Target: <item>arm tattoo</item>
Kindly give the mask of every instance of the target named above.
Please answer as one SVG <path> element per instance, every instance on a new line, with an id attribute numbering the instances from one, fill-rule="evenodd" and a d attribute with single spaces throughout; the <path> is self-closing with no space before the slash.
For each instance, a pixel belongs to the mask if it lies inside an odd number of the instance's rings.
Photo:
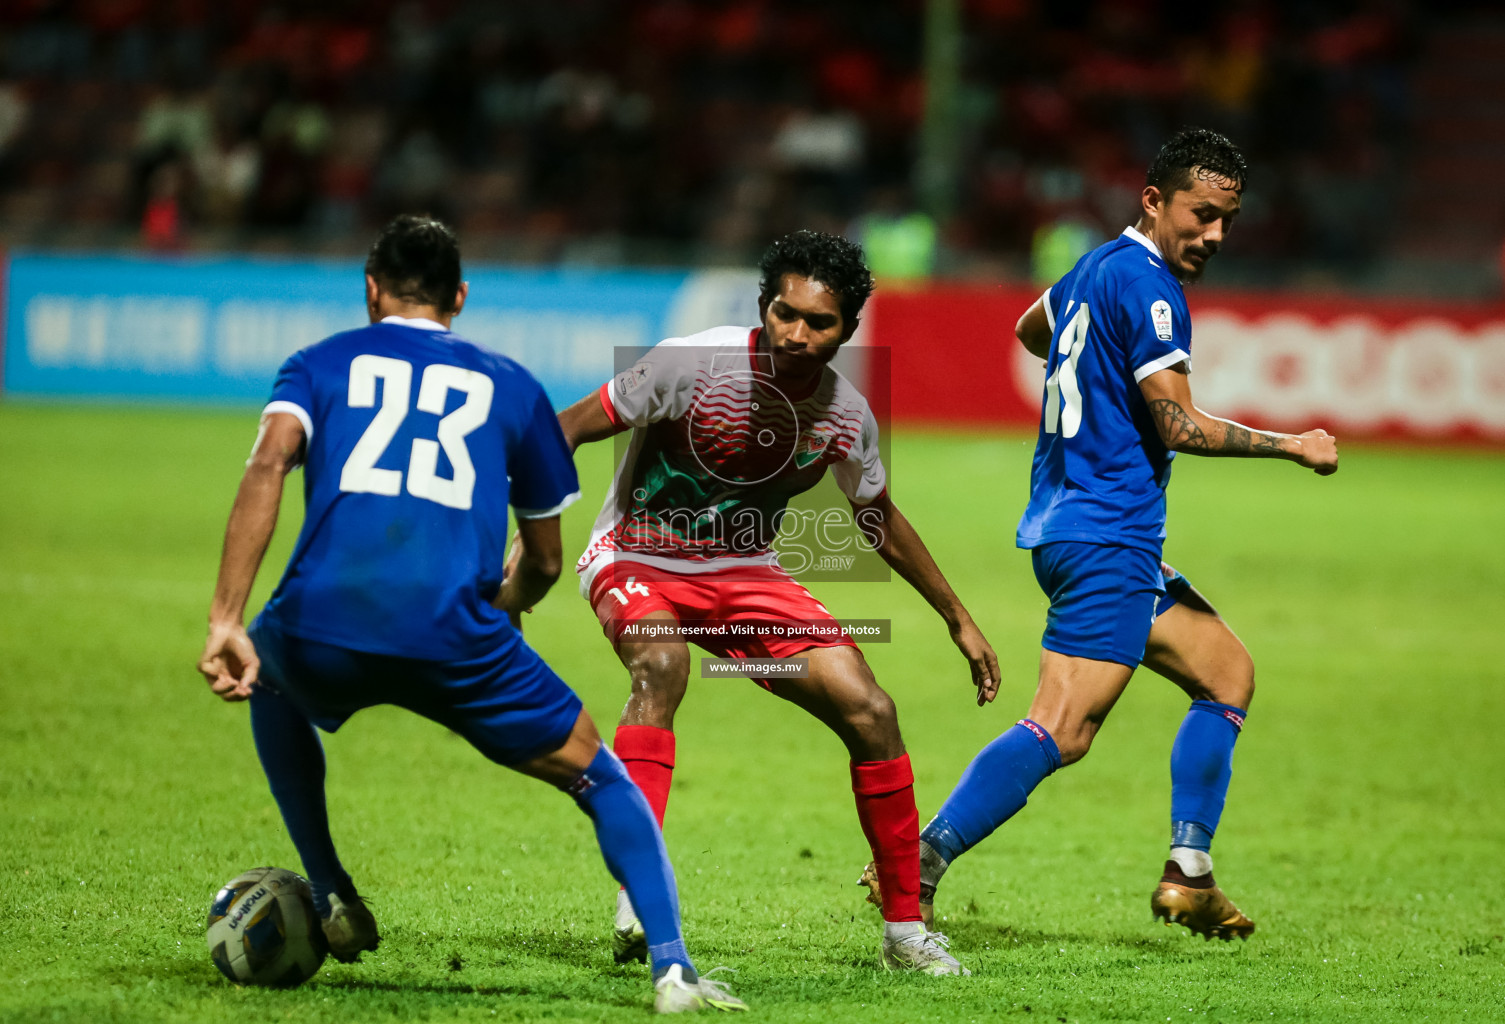
<path id="1" fill-rule="evenodd" d="M 1151 414 L 1167 447 L 1173 450 L 1190 450 L 1207 451 L 1210 447 L 1207 437 L 1187 411 L 1178 403 L 1170 399 L 1157 399 L 1149 403 Z"/>
<path id="2" fill-rule="evenodd" d="M 1170 399 L 1158 399 L 1149 403 L 1150 410 L 1166 446 L 1172 450 L 1193 451 L 1208 455 L 1284 455 L 1282 437 L 1258 431 L 1253 431 L 1239 424 L 1225 421 L 1225 429 L 1221 444 L 1214 443 L 1203 431 L 1192 416 L 1178 403 Z"/>
<path id="3" fill-rule="evenodd" d="M 1238 424 L 1229 422 L 1226 427 L 1223 444 L 1220 450 L 1208 453 L 1213 454 L 1242 455 L 1249 454 L 1257 456 L 1266 454 L 1283 455 L 1284 451 L 1280 437 L 1259 431 L 1253 431 Z"/>

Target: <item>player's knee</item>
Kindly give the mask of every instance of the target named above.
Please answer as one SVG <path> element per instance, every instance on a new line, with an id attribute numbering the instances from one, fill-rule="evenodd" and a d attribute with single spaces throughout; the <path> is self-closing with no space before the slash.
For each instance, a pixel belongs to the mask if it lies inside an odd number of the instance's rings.
<path id="1" fill-rule="evenodd" d="M 1101 720 L 1092 717 L 1078 718 L 1073 716 L 1065 720 L 1058 720 L 1045 727 L 1055 744 L 1060 757 L 1062 767 L 1078 762 L 1087 755 L 1102 724 Z"/>
<path id="2" fill-rule="evenodd" d="M 630 693 L 622 721 L 627 724 L 646 725 L 666 729 L 671 728 L 676 711 L 687 689 L 689 662 L 688 651 L 682 645 L 664 644 L 644 644 L 626 663 L 631 679 Z"/>
<path id="3" fill-rule="evenodd" d="M 897 719 L 896 707 L 891 697 L 878 686 L 873 685 L 857 700 L 848 706 L 846 717 L 848 724 L 858 735 L 870 736 L 891 731 L 896 727 Z"/>
<path id="4" fill-rule="evenodd" d="M 682 692 L 687 684 L 689 668 L 689 655 L 687 649 L 678 644 L 644 644 L 630 659 L 627 665 L 632 681 L 634 692 L 640 689 L 656 692 Z"/>
<path id="5" fill-rule="evenodd" d="M 1093 733 L 1067 730 L 1062 734 L 1053 735 L 1060 755 L 1062 768 L 1084 759 L 1092 744 Z"/>
<path id="6" fill-rule="evenodd" d="M 1237 695 L 1239 699 L 1227 702 L 1247 710 L 1250 705 L 1255 689 L 1255 675 L 1252 659 L 1249 659 L 1246 673 L 1240 677 Z"/>
<path id="7" fill-rule="evenodd" d="M 1236 650 L 1231 652 L 1225 657 L 1215 678 L 1208 687 L 1209 698 L 1220 703 L 1247 709 L 1252 699 L 1255 687 L 1255 671 L 1253 661 L 1246 648 L 1239 644 Z"/>

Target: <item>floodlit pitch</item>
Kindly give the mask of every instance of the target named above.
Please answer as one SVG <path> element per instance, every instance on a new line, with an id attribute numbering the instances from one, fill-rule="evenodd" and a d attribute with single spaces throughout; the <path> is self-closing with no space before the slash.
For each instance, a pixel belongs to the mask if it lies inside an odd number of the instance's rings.
<path id="1" fill-rule="evenodd" d="M 975 974 L 957 986 L 881 972 L 870 945 L 875 921 L 852 882 L 866 858 L 838 742 L 741 680 L 692 679 L 666 836 L 680 879 L 687 934 L 708 963 L 737 967 L 736 986 L 768 1021 L 1057 1020 L 1079 1021 L 1486 1020 L 1498 1015 L 1505 970 L 1505 895 L 1498 869 L 1505 839 L 1500 622 L 1505 621 L 1505 477 L 1497 454 L 1349 446 L 1342 473 L 1320 489 L 1285 466 L 1185 461 L 1177 470 L 1168 556 L 1217 597 L 1260 664 L 1257 719 L 1241 742 L 1218 851 L 1261 929 L 1248 943 L 1210 946 L 1150 921 L 1146 872 L 1165 844 L 1166 754 L 1184 698 L 1154 676 L 1136 677 L 1090 756 L 1008 829 L 949 873 L 942 925 Z M 584 818 L 543 789 L 492 770 L 461 741 L 415 717 L 373 710 L 331 738 L 330 808 L 384 920 L 383 946 L 359 965 L 330 964 L 292 992 L 227 986 L 203 950 L 203 909 L 225 879 L 258 862 L 299 868 L 247 739 L 244 711 L 209 700 L 192 668 L 228 503 L 255 430 L 255 415 L 6 405 L 0 409 L 0 831 L 7 855 L 0 865 L 0 1020 L 205 1021 L 289 1016 L 304 1021 L 445 1019 L 639 1021 L 649 1012 L 642 968 L 613 966 L 607 939 L 612 888 Z M 903 584 L 815 584 L 850 617 L 892 621 L 892 641 L 863 647 L 898 702 L 923 808 L 935 807 L 972 753 L 999 731 L 1032 690 L 1044 602 L 1012 538 L 1032 446 L 1025 438 L 918 432 L 895 428 L 893 487 L 1003 658 L 1004 707 L 975 708 L 972 687 L 922 601 Z M 612 719 L 625 697 L 619 671 L 585 602 L 562 590 L 525 621 L 527 633 L 600 718 Z M 270 562 L 280 564 L 295 535 L 301 500 L 292 486 Z M 599 490 L 566 514 L 567 546 L 582 547 Z M 599 488 L 612 453 L 584 449 L 581 476 Z"/>

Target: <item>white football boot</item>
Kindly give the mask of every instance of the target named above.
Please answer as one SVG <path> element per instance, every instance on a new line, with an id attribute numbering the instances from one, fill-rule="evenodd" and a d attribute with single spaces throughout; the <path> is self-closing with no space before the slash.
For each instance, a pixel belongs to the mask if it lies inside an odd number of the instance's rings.
<path id="1" fill-rule="evenodd" d="M 655 1010 L 660 1013 L 694 1012 L 705 1009 L 724 1011 L 746 1011 L 748 1007 L 746 1003 L 731 993 L 726 984 L 706 976 L 700 976 L 696 982 L 685 981 L 683 969 L 679 964 L 672 964 L 655 984 Z"/>
<path id="2" fill-rule="evenodd" d="M 612 943 L 614 961 L 619 965 L 635 961 L 646 964 L 648 957 L 648 951 L 645 932 L 624 889 L 618 889 Z"/>
<path id="3" fill-rule="evenodd" d="M 332 892 L 329 897 L 330 913 L 321 919 L 321 926 L 328 943 L 330 955 L 342 963 L 359 962 L 361 952 L 376 950 L 380 940 L 374 916 L 359 895 L 353 892 L 347 900 Z"/>
<path id="4" fill-rule="evenodd" d="M 970 976 L 971 972 L 963 967 L 948 951 L 949 941 L 945 935 L 927 930 L 922 922 L 885 922 L 882 957 L 886 969 L 916 970 L 933 976 Z"/>

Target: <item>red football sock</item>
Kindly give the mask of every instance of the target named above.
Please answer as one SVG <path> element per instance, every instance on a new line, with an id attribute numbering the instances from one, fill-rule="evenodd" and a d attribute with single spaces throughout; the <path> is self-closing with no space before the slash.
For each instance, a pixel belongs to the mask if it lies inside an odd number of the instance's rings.
<path id="1" fill-rule="evenodd" d="M 623 762 L 629 775 L 645 796 L 661 828 L 663 824 L 675 761 L 675 736 L 671 730 L 648 726 L 619 725 L 614 736 L 613 751 Z"/>
<path id="2" fill-rule="evenodd" d="M 919 840 L 918 817 L 913 788 L 913 776 L 909 758 L 905 754 L 889 761 L 851 762 L 851 778 L 860 822 L 870 845 L 879 878 L 884 920 L 891 922 L 920 921 L 919 899 L 920 879 L 918 846 Z"/>

